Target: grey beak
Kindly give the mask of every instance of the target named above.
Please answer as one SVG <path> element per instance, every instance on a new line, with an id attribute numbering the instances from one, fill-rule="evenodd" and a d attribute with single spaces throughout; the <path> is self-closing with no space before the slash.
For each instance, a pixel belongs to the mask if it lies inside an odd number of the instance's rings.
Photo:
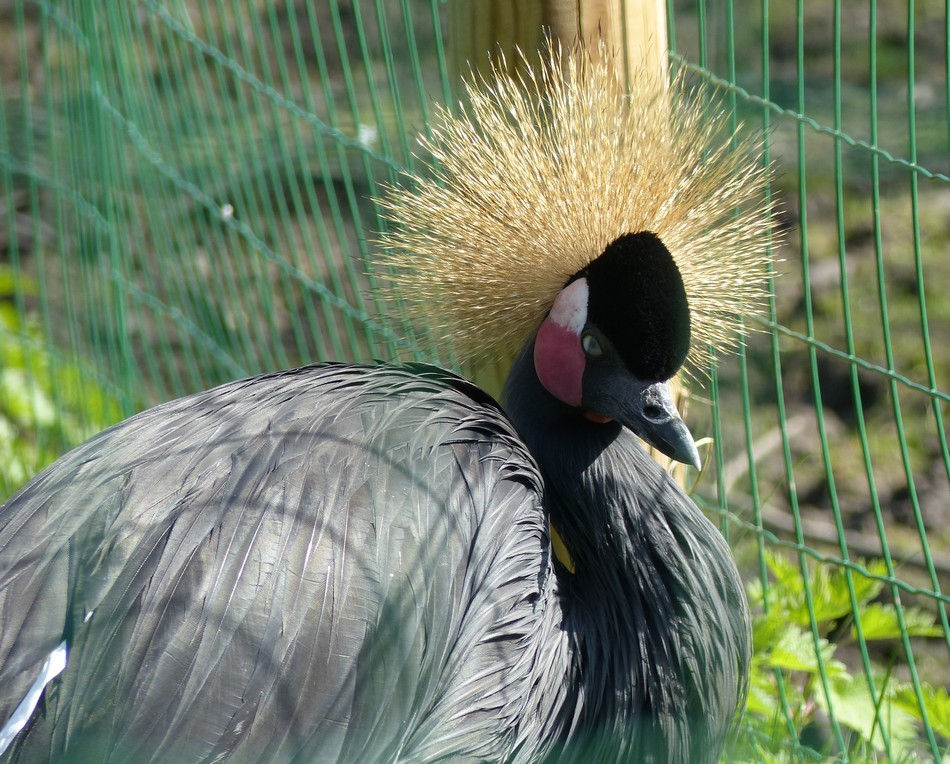
<path id="1" fill-rule="evenodd" d="M 639 391 L 627 399 L 623 417 L 620 421 L 646 442 L 671 459 L 691 465 L 697 469 L 701 469 L 701 462 L 695 442 L 675 406 L 668 382 L 658 382 L 646 385 Z"/>

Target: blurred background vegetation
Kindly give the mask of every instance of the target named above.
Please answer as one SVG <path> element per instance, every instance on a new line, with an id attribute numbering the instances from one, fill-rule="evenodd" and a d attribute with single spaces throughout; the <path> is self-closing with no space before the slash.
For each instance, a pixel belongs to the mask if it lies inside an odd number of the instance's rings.
<path id="1" fill-rule="evenodd" d="M 452 104 L 457 90 L 453 12 L 462 5 L 495 29 L 533 22 L 527 4 L 482 3 L 460 0 L 126 0 L 115 2 L 0 0 L 0 496 L 6 496 L 67 448 L 143 407 L 241 376 L 325 359 L 434 358 L 423 337 L 383 312 L 375 286 L 371 238 L 381 225 L 371 199 L 415 160 L 415 135 L 425 131 L 435 103 Z M 755 613 L 756 671 L 730 760 L 941 760 L 950 746 L 950 598 L 950 466 L 945 421 L 950 392 L 950 81 L 950 11 L 940 0 L 811 0 L 735 3 L 730 0 L 672 0 L 666 6 L 670 61 L 713 83 L 737 121 L 768 135 L 778 209 L 773 311 L 739 354 L 723 359 L 708 385 L 690 390 L 689 426 L 704 441 L 705 469 L 690 489 L 728 536 L 744 571 Z"/>

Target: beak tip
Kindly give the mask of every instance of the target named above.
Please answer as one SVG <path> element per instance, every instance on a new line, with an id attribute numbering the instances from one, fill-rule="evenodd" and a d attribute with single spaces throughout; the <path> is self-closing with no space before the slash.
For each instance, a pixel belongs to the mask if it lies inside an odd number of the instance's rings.
<path id="1" fill-rule="evenodd" d="M 672 433 L 673 437 L 661 439 L 648 438 L 647 442 L 670 459 L 692 467 L 699 471 L 702 467 L 702 462 L 695 443 L 685 426 L 681 424 Z"/>
<path id="2" fill-rule="evenodd" d="M 693 467 L 698 471 L 700 471 L 702 467 L 702 463 L 695 442 L 691 442 L 690 452 L 688 456 L 689 461 L 683 462 Z"/>
<path id="3" fill-rule="evenodd" d="M 668 444 L 670 447 L 666 454 L 674 460 L 694 468 L 698 471 L 702 469 L 702 462 L 695 442 L 684 425 L 677 434 L 679 436 L 676 440 L 675 444 Z"/>

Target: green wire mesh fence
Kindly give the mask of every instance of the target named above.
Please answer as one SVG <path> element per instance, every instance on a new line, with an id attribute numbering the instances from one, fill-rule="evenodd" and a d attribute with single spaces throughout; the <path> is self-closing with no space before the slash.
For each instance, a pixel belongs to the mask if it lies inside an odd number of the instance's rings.
<path id="1" fill-rule="evenodd" d="M 771 154 L 781 168 L 777 189 L 790 233 L 777 268 L 769 336 L 758 336 L 733 363 L 727 358 L 712 384 L 715 489 L 705 489 L 709 508 L 726 514 L 731 538 L 747 533 L 755 538 L 758 580 L 749 593 L 761 610 L 756 626 L 757 666 L 750 704 L 775 724 L 790 723 L 790 751 L 940 760 L 947 748 L 948 566 L 946 526 L 950 469 L 944 420 L 949 353 L 930 333 L 950 319 L 940 285 L 947 284 L 948 184 L 947 9 L 941 4 L 814 3 L 765 4 L 740 20 L 730 3 L 682 9 L 673 30 L 689 65 L 718 82 L 746 121 L 758 120 L 771 137 Z M 779 727 L 764 725 L 754 731 L 773 741 Z"/>
<path id="2" fill-rule="evenodd" d="M 447 68 L 447 4 L 436 0 L 139 0 L 104 4 L 77 0 L 0 0 L 0 495 L 6 495 L 56 456 L 108 424 L 149 405 L 233 378 L 322 359 L 428 357 L 407 327 L 396 325 L 382 312 L 372 273 L 372 234 L 381 224 L 370 199 L 414 160 L 415 135 L 425 130 L 433 103 L 451 103 L 454 81 Z M 707 441 L 708 464 L 693 495 L 721 524 L 745 572 L 754 612 L 756 655 L 748 708 L 728 756 L 746 760 L 940 760 L 950 745 L 950 458 L 944 421 L 949 395 L 950 266 L 950 11 L 937 0 L 744 3 L 677 0 L 668 6 L 671 60 L 715 84 L 738 119 L 767 132 L 784 244 L 778 248 L 771 314 L 739 355 L 723 359 L 709 386 L 692 392 L 690 427 Z"/>

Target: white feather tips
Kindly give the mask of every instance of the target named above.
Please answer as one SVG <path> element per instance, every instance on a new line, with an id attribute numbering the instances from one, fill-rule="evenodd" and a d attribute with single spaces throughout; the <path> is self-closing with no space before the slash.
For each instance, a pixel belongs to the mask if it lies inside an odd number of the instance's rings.
<path id="1" fill-rule="evenodd" d="M 26 726 L 34 711 L 46 686 L 65 669 L 67 662 L 67 644 L 64 640 L 50 653 L 41 665 L 39 674 L 0 732 L 0 756 L 4 753 L 18 733 Z"/>

